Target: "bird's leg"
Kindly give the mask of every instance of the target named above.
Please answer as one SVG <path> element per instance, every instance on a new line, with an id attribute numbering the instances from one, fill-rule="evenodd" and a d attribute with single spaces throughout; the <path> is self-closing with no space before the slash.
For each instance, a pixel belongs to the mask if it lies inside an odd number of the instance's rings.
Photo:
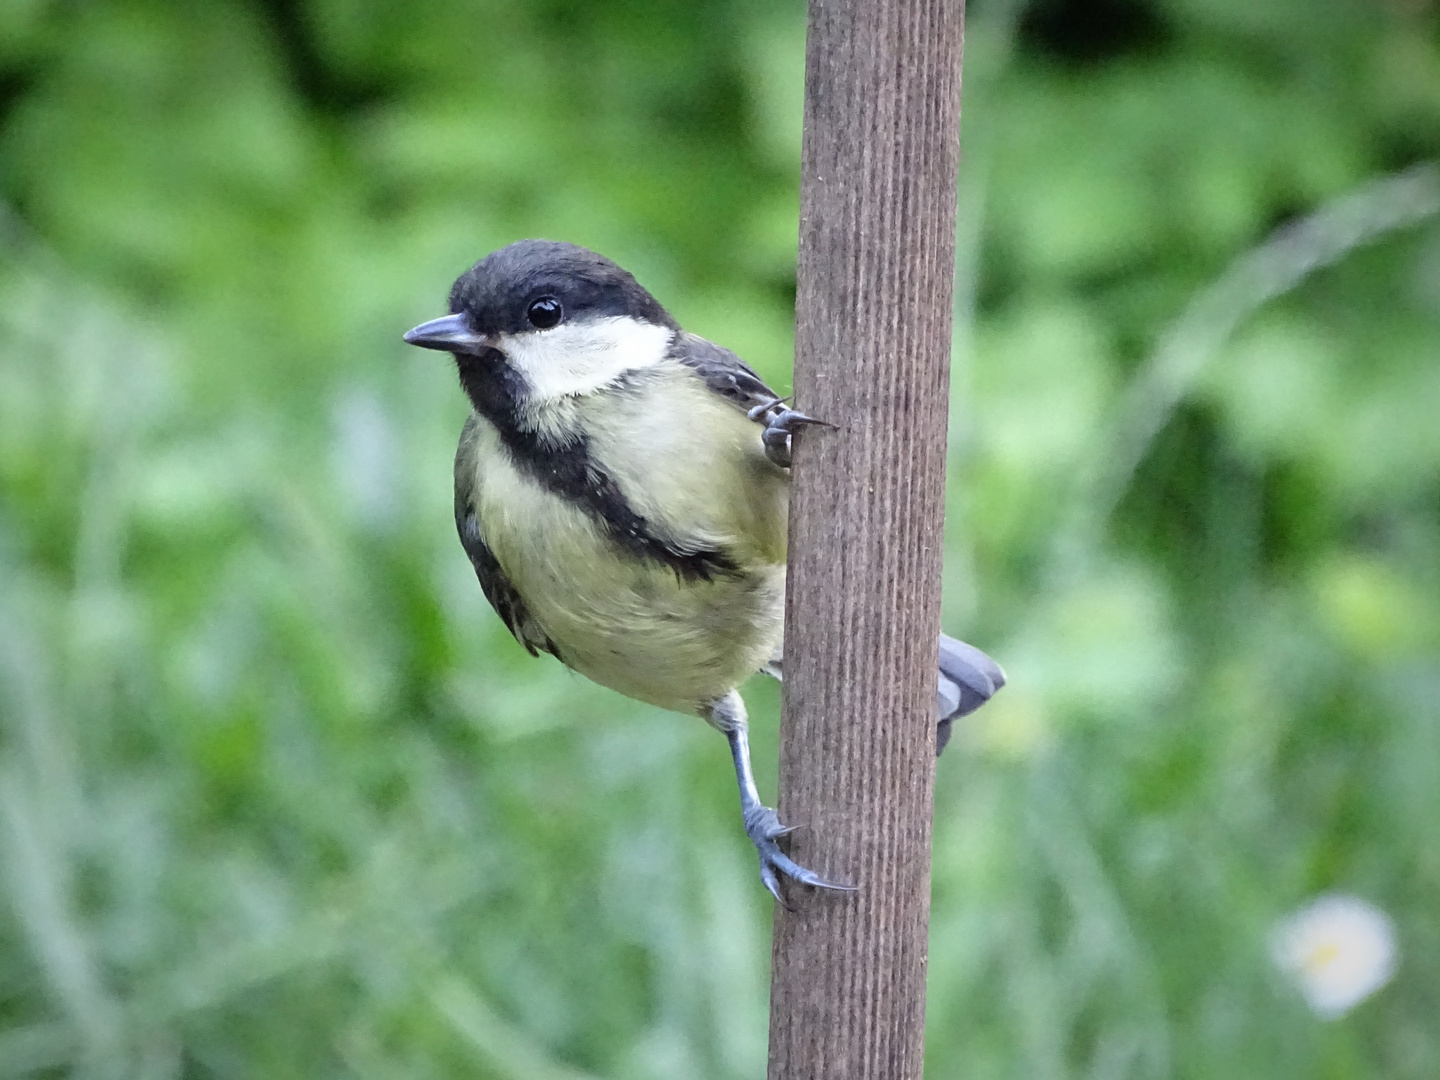
<path id="1" fill-rule="evenodd" d="M 747 414 L 752 421 L 765 423 L 762 440 L 767 457 L 778 466 L 789 469 L 791 463 L 791 432 L 797 428 L 808 426 L 834 426 L 786 407 L 787 399 L 777 398 L 750 409 Z"/>
<path id="2" fill-rule="evenodd" d="M 784 903 L 779 888 L 779 874 L 813 887 L 850 891 L 852 887 L 830 882 L 792 860 L 780 850 L 776 840 L 794 830 L 782 825 L 775 810 L 762 805 L 754 778 L 749 754 L 747 713 L 739 692 L 733 691 L 702 709 L 700 715 L 725 734 L 729 742 L 739 790 L 742 815 L 746 832 L 758 852 L 762 882 L 778 902 Z"/>

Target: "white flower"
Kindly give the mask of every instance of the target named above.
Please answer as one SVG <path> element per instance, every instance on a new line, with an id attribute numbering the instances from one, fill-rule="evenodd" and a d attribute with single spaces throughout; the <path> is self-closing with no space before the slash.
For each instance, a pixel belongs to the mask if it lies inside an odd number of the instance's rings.
<path id="1" fill-rule="evenodd" d="M 1314 1012 L 1324 1020 L 1336 1019 L 1389 982 L 1394 972 L 1397 954 L 1393 924 L 1384 912 L 1356 897 L 1340 894 L 1324 895 L 1278 923 L 1271 935 L 1271 956 L 1279 968 L 1295 983 Z"/>

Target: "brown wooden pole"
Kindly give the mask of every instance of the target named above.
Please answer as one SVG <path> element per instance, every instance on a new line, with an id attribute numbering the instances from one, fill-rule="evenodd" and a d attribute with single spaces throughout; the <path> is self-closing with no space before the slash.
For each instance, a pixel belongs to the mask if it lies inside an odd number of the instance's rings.
<path id="1" fill-rule="evenodd" d="M 810 0 L 808 29 L 795 376 L 798 409 L 839 427 L 807 429 L 795 439 L 780 777 L 781 820 L 803 826 L 791 839 L 791 854 L 823 875 L 859 886 L 849 894 L 790 889 L 791 910 L 777 909 L 774 934 L 769 1077 L 773 1080 L 912 1080 L 922 1074 L 948 378 L 951 335 L 963 0 Z"/>

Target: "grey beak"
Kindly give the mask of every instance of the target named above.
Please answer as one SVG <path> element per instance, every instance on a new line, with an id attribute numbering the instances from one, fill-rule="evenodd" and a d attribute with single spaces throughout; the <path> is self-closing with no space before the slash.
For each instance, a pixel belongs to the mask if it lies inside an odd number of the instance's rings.
<path id="1" fill-rule="evenodd" d="M 491 340 L 471 329 L 464 314 L 453 314 L 425 322 L 404 334 L 405 342 L 420 347 L 459 353 L 479 353 L 492 346 Z"/>

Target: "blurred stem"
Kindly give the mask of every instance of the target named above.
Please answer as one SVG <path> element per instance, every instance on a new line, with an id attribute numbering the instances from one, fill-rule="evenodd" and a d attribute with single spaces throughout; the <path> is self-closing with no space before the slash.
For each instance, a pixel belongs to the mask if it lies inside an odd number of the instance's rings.
<path id="1" fill-rule="evenodd" d="M 1416 225 L 1440 212 L 1440 169 L 1428 162 L 1370 183 L 1277 230 L 1265 242 L 1236 259 L 1216 281 L 1196 295 L 1124 392 L 1108 431 L 1096 441 L 1097 452 L 1082 466 L 1067 516 L 1057 534 L 1043 591 L 1049 596 L 1079 577 L 1099 544 L 1103 528 L 1115 510 L 1153 442 L 1238 326 L 1269 302 L 1293 290 L 1315 272 L 1338 262 L 1351 252 L 1390 233 Z"/>
<path id="2" fill-rule="evenodd" d="M 487 1069 L 506 1080 L 595 1080 L 592 1076 L 555 1061 L 536 1048 L 532 1042 L 497 1014 L 467 981 L 452 973 L 443 977 L 431 994 L 431 1000 L 436 1009 L 476 1053 Z"/>
<path id="3" fill-rule="evenodd" d="M 955 286 L 953 303 L 954 317 L 951 382 L 951 419 L 948 442 L 952 450 L 965 439 L 971 426 L 968 405 L 972 399 L 970 373 L 990 169 L 993 155 L 988 144 L 972 135 L 973 127 L 965 124 L 962 113 L 962 154 L 958 195 Z M 967 29 L 964 111 L 984 115 L 991 91 L 1010 67 L 1014 55 L 1018 25 L 1029 0 L 993 0 L 974 14 Z"/>
<path id="4" fill-rule="evenodd" d="M 82 1052 L 87 1059 L 103 1060 L 113 1055 L 119 1044 L 121 1010 L 106 988 L 86 934 L 74 914 L 69 883 L 72 875 L 64 861 L 64 846 L 47 834 L 34 812 L 42 803 L 13 770 L 0 777 L 0 825 L 3 829 L 6 868 L 14 909 L 52 994 L 80 1036 Z"/>
<path id="5" fill-rule="evenodd" d="M 1112 1074 L 1161 1078 L 1174 1075 L 1165 997 L 1157 963 L 1108 872 L 1084 823 L 1084 816 L 1071 794 L 1069 761 L 1061 754 L 1042 755 L 1031 768 L 1027 804 L 1029 835 L 1055 880 L 1070 900 L 1075 922 L 1069 950 L 1070 976 L 1080 982 L 1092 981 L 1107 967 L 1115 972 L 1127 1005 L 1129 1035 L 1114 1050 L 1122 1064 Z"/>

